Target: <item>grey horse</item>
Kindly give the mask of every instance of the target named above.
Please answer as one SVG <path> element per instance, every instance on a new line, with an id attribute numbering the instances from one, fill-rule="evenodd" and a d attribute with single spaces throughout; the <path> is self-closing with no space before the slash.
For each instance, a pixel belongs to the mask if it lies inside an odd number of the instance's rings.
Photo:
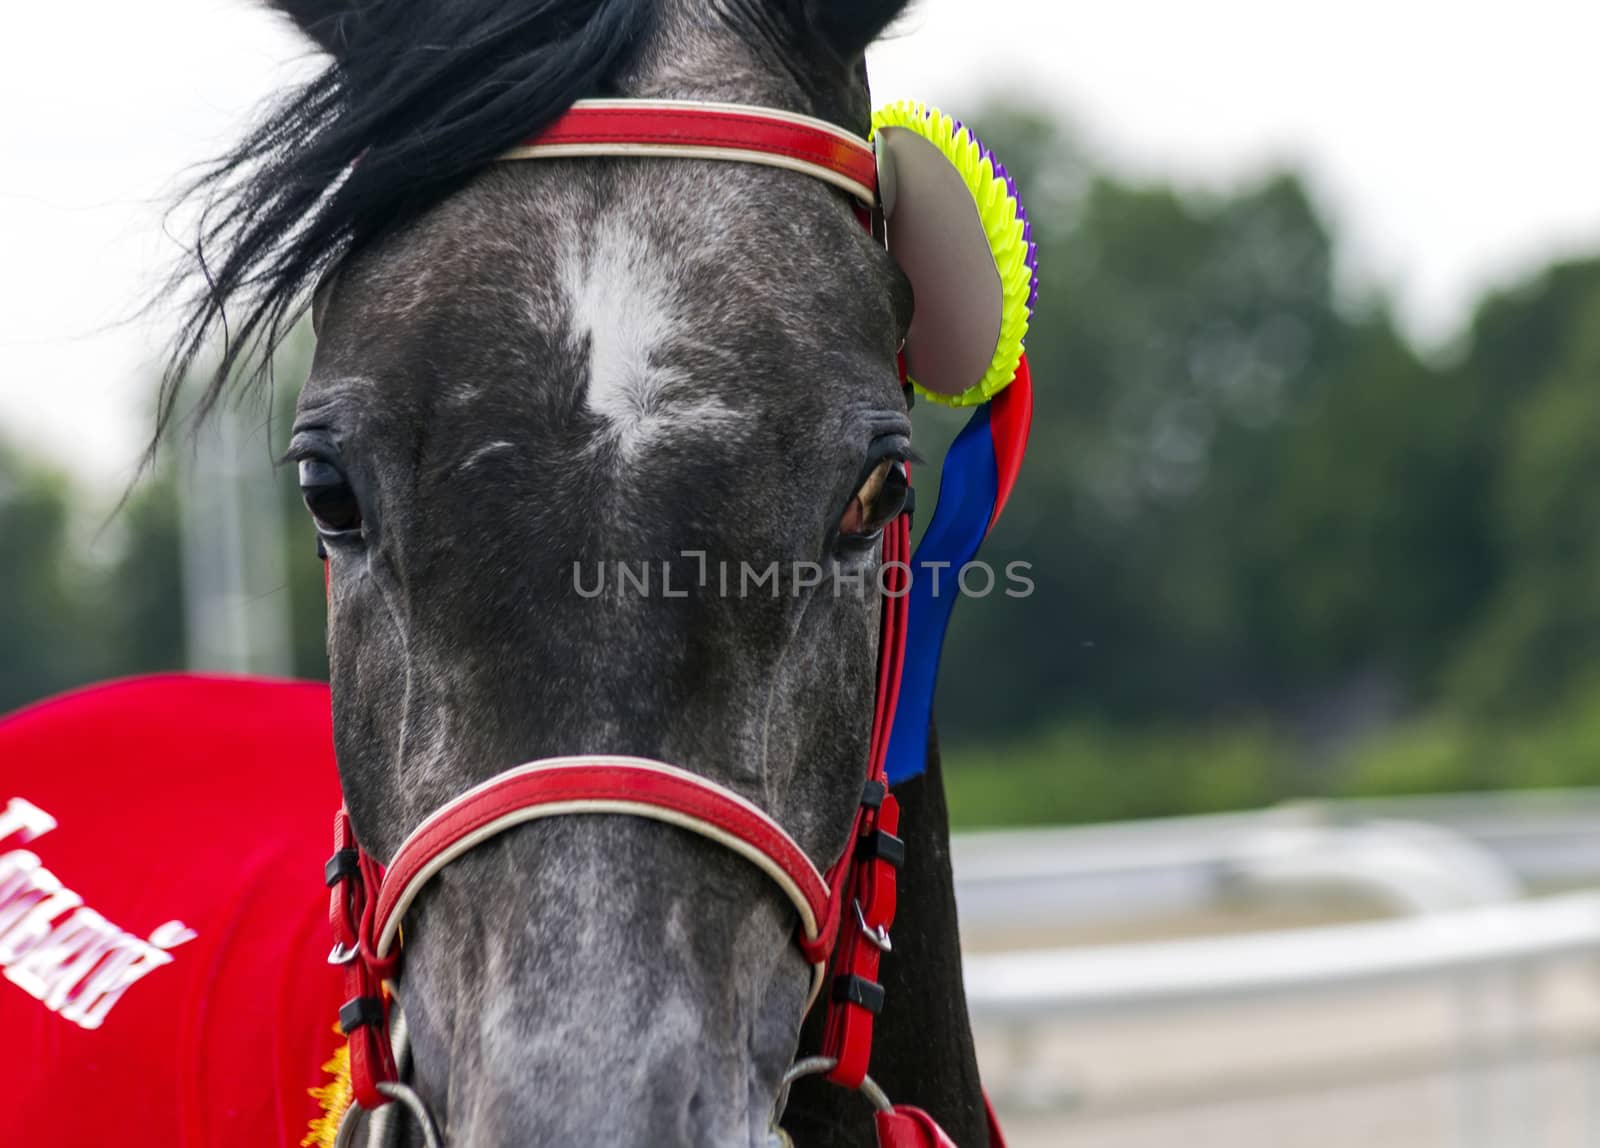
<path id="1" fill-rule="evenodd" d="M 328 56 L 325 72 L 283 104 L 201 184 L 210 204 L 197 249 L 206 280 L 172 370 L 180 376 L 227 316 L 228 354 L 205 399 L 221 399 L 245 347 L 279 339 L 316 284 L 317 353 L 289 442 L 330 568 L 329 639 L 338 766 L 361 843 L 381 859 L 435 806 L 513 763 L 560 754 L 610 752 L 677 762 L 745 795 L 782 823 L 822 869 L 845 848 L 860 789 L 873 703 L 879 600 L 836 589 L 880 561 L 869 525 L 894 511 L 882 474 L 910 457 L 910 423 L 895 360 L 913 305 L 906 281 L 837 190 L 790 171 L 690 160 L 607 158 L 496 165 L 492 159 L 584 97 L 605 95 L 730 101 L 804 112 L 865 135 L 870 112 L 862 54 L 905 0 L 282 0 L 278 5 Z M 788 902 L 746 861 L 669 825 L 589 816 L 528 824 L 467 855 L 430 884 L 408 918 L 402 997 L 414 1052 L 414 1082 L 453 1146 L 770 1148 L 784 1070 L 820 1035 L 802 1017 L 809 981 Z M 908 853 L 872 1073 L 893 1098 L 927 1108 L 963 1148 L 989 1143 L 962 986 L 937 749 L 926 774 L 899 788 Z M 870 1108 L 859 1096 L 806 1080 L 791 1095 L 781 1125 L 801 1148 L 872 1144 Z M 838 575 L 812 587 L 729 594 L 695 576 L 702 562 L 758 568 L 806 562 Z M 580 585 L 613 562 L 672 573 L 684 596 Z"/>

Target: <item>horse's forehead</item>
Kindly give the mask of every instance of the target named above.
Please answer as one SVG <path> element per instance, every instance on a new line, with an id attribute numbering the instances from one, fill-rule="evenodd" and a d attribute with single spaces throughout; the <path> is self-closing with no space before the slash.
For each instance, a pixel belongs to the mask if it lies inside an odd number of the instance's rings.
<path id="1" fill-rule="evenodd" d="M 404 377 L 430 392 L 416 410 L 453 410 L 462 434 L 478 430 L 472 412 L 501 410 L 507 398 L 551 415 L 552 425 L 571 427 L 579 412 L 590 445 L 627 464 L 674 443 L 743 439 L 761 422 L 780 421 L 794 434 L 804 425 L 836 425 L 829 408 L 852 399 L 847 373 L 815 368 L 827 355 L 872 353 L 859 332 L 883 324 L 840 321 L 889 312 L 888 295 L 864 269 L 855 224 L 830 213 L 826 192 L 800 183 L 801 195 L 769 173 L 722 167 L 711 182 L 662 164 L 635 185 L 562 181 L 556 168 L 502 168 L 397 240 L 353 277 L 343 321 L 329 328 L 345 345 L 328 349 L 339 373 Z M 467 453 L 507 437 L 497 424 L 449 449 Z M 784 204 L 782 212 L 763 204 L 771 197 Z"/>

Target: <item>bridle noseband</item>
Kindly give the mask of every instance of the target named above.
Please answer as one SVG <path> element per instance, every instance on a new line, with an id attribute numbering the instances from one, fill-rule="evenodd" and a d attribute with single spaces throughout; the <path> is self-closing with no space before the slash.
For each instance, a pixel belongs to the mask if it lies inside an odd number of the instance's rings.
<path id="1" fill-rule="evenodd" d="M 771 816 L 735 791 L 672 764 L 633 757 L 599 755 L 543 759 L 509 769 L 444 804 L 412 831 L 384 869 L 356 843 L 346 809 L 335 820 L 335 852 L 327 867 L 335 945 L 330 960 L 344 967 L 348 998 L 339 1019 L 350 1044 L 353 1097 L 362 1108 L 377 1109 L 394 1097 L 400 1075 L 390 1037 L 390 982 L 399 974 L 401 922 L 416 896 L 445 866 L 504 831 L 538 819 L 583 814 L 635 816 L 676 826 L 738 853 L 766 874 L 797 911 L 796 942 L 813 970 L 808 1013 L 831 978 L 822 1054 L 797 1064 L 789 1078 L 816 1073 L 875 1098 L 878 1139 L 883 1148 L 953 1148 L 947 1136 L 919 1109 L 891 1106 L 867 1076 L 874 1022 L 885 997 L 877 975 L 895 917 L 897 872 L 906 851 L 897 834 L 899 811 L 886 779 L 885 762 L 905 660 L 910 517 L 902 513 L 883 534 L 884 589 L 873 722 L 861 798 L 846 850 L 823 873 Z M 718 160 L 764 165 L 814 176 L 854 196 L 869 227 L 877 200 L 877 163 L 873 145 L 829 123 L 790 113 L 736 105 L 671 101 L 581 101 L 536 138 L 506 154 L 509 160 L 582 156 L 653 156 Z"/>

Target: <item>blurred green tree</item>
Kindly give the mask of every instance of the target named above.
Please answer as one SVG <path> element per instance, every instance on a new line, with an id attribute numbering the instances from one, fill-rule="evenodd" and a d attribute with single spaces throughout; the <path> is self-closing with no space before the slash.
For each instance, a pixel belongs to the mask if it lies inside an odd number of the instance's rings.
<path id="1" fill-rule="evenodd" d="M 103 617 L 105 654 L 110 673 L 122 675 L 185 668 L 186 658 L 180 516 L 173 467 L 163 466 L 133 489 L 113 525 L 121 531 L 121 543 L 115 558 L 98 572 L 98 611 Z"/>
<path id="2" fill-rule="evenodd" d="M 1411 447 L 1403 428 L 1420 420 L 1440 381 L 1410 351 L 1379 309 L 1352 319 L 1334 293 L 1332 240 L 1299 180 L 1275 174 L 1230 196 L 1183 197 L 1170 187 L 1129 184 L 1087 168 L 1076 145 L 1049 122 L 1001 107 L 977 128 L 1004 155 L 1019 141 L 1030 168 L 1020 168 L 1040 246 L 1042 290 L 1028 342 L 1038 398 L 1033 445 L 1023 482 L 987 553 L 991 561 L 1031 560 L 1038 589 L 1032 599 L 962 606 L 952 636 L 941 714 L 956 739 L 1026 726 L 1045 714 L 1093 713 L 1129 721 L 1152 713 L 1206 718 L 1292 706 L 1306 693 L 1333 688 L 1395 650 L 1409 657 L 1420 622 L 1381 589 L 1413 556 L 1383 548 L 1409 531 L 1390 486 Z M 1406 408 L 1400 425 L 1376 434 L 1365 422 L 1391 400 Z M 1077 179 L 1051 172 L 1060 163 L 1077 167 Z M 1408 619 L 1404 635 L 1391 629 L 1397 613 Z"/>
<path id="3" fill-rule="evenodd" d="M 1477 408 L 1479 424 L 1471 460 L 1490 480 L 1483 505 L 1496 574 L 1489 601 L 1466 629 L 1459 659 L 1450 676 L 1454 701 L 1468 711 L 1495 715 L 1552 709 L 1600 673 L 1600 516 L 1594 501 L 1600 486 L 1600 454 L 1594 437 L 1600 430 L 1600 261 L 1559 266 L 1514 292 L 1492 298 L 1479 310 L 1470 351 L 1457 373 Z"/>
<path id="4" fill-rule="evenodd" d="M 83 541 L 73 533 L 73 494 L 67 479 L 59 472 L 26 459 L 18 450 L 0 443 L 0 712 L 97 677 L 104 667 L 87 607 L 88 596 L 81 569 L 74 556 Z"/>

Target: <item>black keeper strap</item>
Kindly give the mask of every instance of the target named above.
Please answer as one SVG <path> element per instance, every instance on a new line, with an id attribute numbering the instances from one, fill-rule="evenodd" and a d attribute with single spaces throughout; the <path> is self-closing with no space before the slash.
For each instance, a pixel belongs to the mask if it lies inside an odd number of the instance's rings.
<path id="1" fill-rule="evenodd" d="M 887 786 L 882 780 L 870 779 L 865 782 L 860 804 L 865 807 L 875 809 L 880 809 L 887 794 Z"/>
<path id="2" fill-rule="evenodd" d="M 906 848 L 903 840 L 881 829 L 876 829 L 871 834 L 860 839 L 856 852 L 856 860 L 883 860 L 898 870 L 903 867 L 906 857 Z"/>
<path id="3" fill-rule="evenodd" d="M 875 1016 L 881 1012 L 885 1001 L 885 991 L 881 985 L 854 974 L 848 974 L 835 979 L 831 998 L 836 1002 L 843 1002 L 858 1006 Z"/>
<path id="4" fill-rule="evenodd" d="M 384 1010 L 381 998 L 375 997 L 356 997 L 345 1003 L 341 1008 L 339 1014 L 339 1022 L 342 1033 L 347 1036 L 359 1028 L 367 1026 L 383 1027 L 384 1019 Z"/>
<path id="5" fill-rule="evenodd" d="M 355 848 L 346 848 L 336 852 L 325 864 L 325 882 L 330 888 L 359 874 L 359 854 Z"/>

